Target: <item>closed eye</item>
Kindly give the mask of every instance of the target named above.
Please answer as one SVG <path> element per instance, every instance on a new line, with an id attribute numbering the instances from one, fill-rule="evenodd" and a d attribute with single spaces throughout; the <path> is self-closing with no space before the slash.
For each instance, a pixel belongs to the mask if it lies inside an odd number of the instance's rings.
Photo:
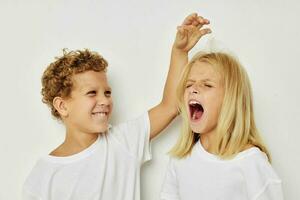
<path id="1" fill-rule="evenodd" d="M 188 84 L 187 83 L 186 88 L 188 88 L 192 86 L 192 84 Z"/>
<path id="2" fill-rule="evenodd" d="M 87 92 L 88 97 L 89 96 L 93 96 L 96 95 L 96 91 L 94 90 Z"/>
<path id="3" fill-rule="evenodd" d="M 204 84 L 205 87 L 212 88 L 213 86 L 209 84 Z"/>

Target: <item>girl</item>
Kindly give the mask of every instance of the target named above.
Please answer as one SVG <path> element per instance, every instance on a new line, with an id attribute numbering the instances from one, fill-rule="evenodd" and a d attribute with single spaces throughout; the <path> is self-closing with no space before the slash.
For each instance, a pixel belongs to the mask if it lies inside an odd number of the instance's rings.
<path id="1" fill-rule="evenodd" d="M 276 200 L 283 199 L 281 181 L 276 174 L 270 164 L 271 159 L 268 151 L 261 139 L 255 124 L 253 112 L 253 103 L 250 83 L 246 71 L 236 59 L 228 54 L 219 52 L 209 53 L 200 52 L 189 62 L 184 72 L 178 87 L 178 102 L 183 121 L 182 132 L 176 144 L 171 151 L 172 158 L 170 160 L 161 194 L 161 199 L 168 200 L 247 200 Z"/>

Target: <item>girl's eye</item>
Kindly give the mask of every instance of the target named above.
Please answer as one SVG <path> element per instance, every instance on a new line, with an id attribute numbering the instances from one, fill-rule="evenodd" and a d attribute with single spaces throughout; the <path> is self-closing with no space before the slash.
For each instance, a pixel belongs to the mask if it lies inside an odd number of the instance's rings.
<path id="1" fill-rule="evenodd" d="M 96 95 L 96 91 L 92 90 L 94 91 L 91 91 L 87 92 L 87 95 L 92 96 Z"/>
<path id="2" fill-rule="evenodd" d="M 212 85 L 208 84 L 205 84 L 205 87 L 212 88 Z"/>
<path id="3" fill-rule="evenodd" d="M 105 91 L 105 93 L 104 93 L 106 97 L 110 97 L 111 95 L 111 91 L 107 90 L 109 91 Z"/>
<path id="4" fill-rule="evenodd" d="M 188 88 L 192 86 L 192 84 L 188 84 L 187 83 L 186 88 Z"/>

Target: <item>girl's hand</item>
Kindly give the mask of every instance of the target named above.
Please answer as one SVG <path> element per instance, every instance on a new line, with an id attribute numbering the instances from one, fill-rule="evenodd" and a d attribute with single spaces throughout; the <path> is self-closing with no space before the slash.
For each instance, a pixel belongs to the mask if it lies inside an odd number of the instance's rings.
<path id="1" fill-rule="evenodd" d="M 174 48 L 181 51 L 186 52 L 187 52 L 192 49 L 202 36 L 203 36 L 212 32 L 209 28 L 202 28 L 204 25 L 208 25 L 210 23 L 209 20 L 197 15 L 198 14 L 194 13 L 185 18 L 184 23 L 183 21 L 182 25 L 177 27 L 177 32 L 174 44 Z"/>

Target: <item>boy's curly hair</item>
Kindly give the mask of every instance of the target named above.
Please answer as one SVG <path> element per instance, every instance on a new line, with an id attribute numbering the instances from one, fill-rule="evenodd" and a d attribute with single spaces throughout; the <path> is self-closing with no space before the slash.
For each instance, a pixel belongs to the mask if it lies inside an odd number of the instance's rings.
<path id="1" fill-rule="evenodd" d="M 42 79 L 42 88 L 41 92 L 42 96 L 42 102 L 48 105 L 51 109 L 52 114 L 56 119 L 61 119 L 60 115 L 53 105 L 53 99 L 56 97 L 69 98 L 71 93 L 73 84 L 72 79 L 72 75 L 76 74 L 91 70 L 98 72 L 104 71 L 105 73 L 108 65 L 107 61 L 103 57 L 97 53 L 89 50 L 88 49 L 72 51 L 68 51 L 65 49 L 63 49 L 63 56 L 54 58 L 57 59 L 47 67 L 43 74 Z"/>

